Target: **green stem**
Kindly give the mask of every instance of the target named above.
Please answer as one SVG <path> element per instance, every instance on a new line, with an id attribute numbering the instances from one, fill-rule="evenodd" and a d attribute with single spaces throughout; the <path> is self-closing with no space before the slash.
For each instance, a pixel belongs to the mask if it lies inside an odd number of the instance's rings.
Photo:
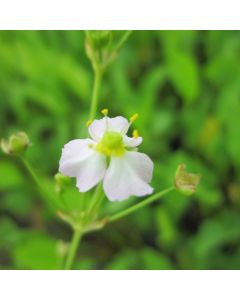
<path id="1" fill-rule="evenodd" d="M 141 208 L 157 200 L 161 197 L 174 190 L 176 188 L 172 186 L 172 187 L 166 189 L 158 193 L 153 195 L 142 201 L 124 210 L 109 217 L 108 222 L 113 222 L 132 213 Z"/>
<path id="2" fill-rule="evenodd" d="M 82 236 L 82 232 L 79 230 L 75 229 L 75 231 L 74 231 L 70 247 L 66 261 L 65 268 L 63 269 L 68 270 L 70 270 L 72 267 L 73 262 L 76 255 L 77 250 Z"/>
<path id="3" fill-rule="evenodd" d="M 133 31 L 132 30 L 128 30 L 122 37 L 121 39 L 115 48 L 115 51 L 118 51 L 123 45 L 127 40 Z"/>
<path id="4" fill-rule="evenodd" d="M 41 184 L 38 178 L 38 177 L 33 169 L 27 160 L 23 158 L 21 158 L 24 165 L 27 170 L 31 176 L 33 180 L 40 190 L 42 189 Z"/>
<path id="5" fill-rule="evenodd" d="M 102 184 L 99 184 L 96 188 L 95 193 L 94 191 L 93 199 L 91 203 L 91 205 L 88 212 L 88 216 L 91 217 L 93 216 L 94 218 L 94 214 L 100 205 L 103 198 L 103 193 Z"/>
<path id="6" fill-rule="evenodd" d="M 36 185 L 37 189 L 38 192 L 40 197 L 50 205 L 54 210 L 55 208 L 54 204 L 56 203 L 56 199 L 52 196 L 48 195 L 42 186 L 41 181 L 38 179 L 39 177 L 35 172 L 31 165 L 26 159 L 22 157 L 21 160 L 26 169 L 31 177 L 33 181 Z"/>
<path id="7" fill-rule="evenodd" d="M 89 119 L 92 120 L 95 118 L 96 112 L 98 108 L 98 103 L 99 93 L 102 76 L 102 72 L 100 68 L 96 69 L 95 68 L 94 79 L 94 83 L 92 96 L 90 112 Z"/>

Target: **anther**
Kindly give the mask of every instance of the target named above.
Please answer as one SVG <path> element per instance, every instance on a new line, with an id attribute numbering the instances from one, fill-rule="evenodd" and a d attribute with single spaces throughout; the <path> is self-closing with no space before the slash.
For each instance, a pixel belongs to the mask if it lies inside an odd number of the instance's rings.
<path id="1" fill-rule="evenodd" d="M 109 110 L 105 108 L 106 109 L 102 109 L 101 112 L 104 116 L 107 116 L 109 111 Z"/>
<path id="2" fill-rule="evenodd" d="M 138 113 L 136 113 L 130 118 L 130 122 L 132 122 L 132 123 L 137 120 L 139 116 Z"/>
<path id="3" fill-rule="evenodd" d="M 139 136 L 138 130 L 135 129 L 132 134 L 133 138 L 138 138 Z"/>
<path id="4" fill-rule="evenodd" d="M 91 120 L 89 120 L 86 122 L 86 126 L 89 127 L 93 121 Z"/>

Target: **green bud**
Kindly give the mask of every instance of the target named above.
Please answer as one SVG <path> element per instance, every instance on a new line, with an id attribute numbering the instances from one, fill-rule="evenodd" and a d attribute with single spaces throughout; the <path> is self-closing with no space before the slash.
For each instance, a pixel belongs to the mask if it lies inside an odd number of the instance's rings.
<path id="1" fill-rule="evenodd" d="M 56 173 L 54 177 L 55 181 L 55 189 L 57 193 L 61 193 L 65 191 L 68 186 L 69 186 L 71 181 L 70 178 L 60 173 Z"/>
<path id="2" fill-rule="evenodd" d="M 104 48 L 108 45 L 112 38 L 112 32 L 109 30 L 91 30 L 86 32 L 87 42 L 90 43 L 91 47 L 95 50 L 99 50 Z"/>
<path id="3" fill-rule="evenodd" d="M 189 196 L 193 194 L 195 192 L 198 185 L 199 184 L 201 175 L 197 174 L 193 174 L 189 173 L 186 171 L 186 167 L 184 164 L 180 164 L 177 169 L 175 176 L 175 186 L 178 191 L 187 196 Z"/>
<path id="4" fill-rule="evenodd" d="M 3 151 L 4 152 L 9 155 L 22 155 L 27 149 L 31 144 L 29 139 L 26 133 L 24 132 L 19 132 L 17 133 L 12 135 L 7 139 L 2 139 L 1 142 L 1 147 Z"/>
<path id="5" fill-rule="evenodd" d="M 112 43 L 113 35 L 112 31 L 106 30 L 91 30 L 85 32 L 86 36 L 85 45 L 86 53 L 91 62 L 94 69 L 96 72 L 96 70 L 101 72 L 105 70 L 106 67 L 110 62 L 113 55 L 111 48 L 112 47 Z"/>

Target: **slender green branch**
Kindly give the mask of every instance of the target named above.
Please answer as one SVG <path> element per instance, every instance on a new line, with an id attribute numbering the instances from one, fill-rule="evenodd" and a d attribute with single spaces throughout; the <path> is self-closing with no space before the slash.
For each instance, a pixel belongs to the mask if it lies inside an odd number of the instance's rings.
<path id="1" fill-rule="evenodd" d="M 24 158 L 22 157 L 21 159 L 25 167 L 31 176 L 33 180 L 40 190 L 42 189 L 42 187 L 37 175 L 36 174 L 29 162 Z"/>
<path id="2" fill-rule="evenodd" d="M 95 118 L 96 112 L 98 108 L 98 104 L 99 96 L 100 87 L 102 76 L 102 72 L 100 68 L 96 69 L 95 68 L 94 79 L 94 83 L 92 96 L 90 112 L 89 119 L 92 120 Z"/>
<path id="3" fill-rule="evenodd" d="M 31 165 L 26 159 L 22 157 L 21 160 L 26 169 L 31 177 L 37 188 L 37 189 L 39 196 L 55 210 L 55 206 L 54 205 L 56 202 L 57 201 L 55 197 L 54 199 L 54 196 L 47 193 L 46 192 L 43 187 L 38 175 L 35 172 Z"/>
<path id="4" fill-rule="evenodd" d="M 100 205 L 104 195 L 103 193 L 102 184 L 99 184 L 96 188 L 95 193 L 94 191 L 93 199 L 91 203 L 91 205 L 88 211 L 88 216 L 92 217 L 91 216 L 93 215 Z"/>
<path id="5" fill-rule="evenodd" d="M 73 262 L 76 255 L 77 250 L 81 240 L 82 234 L 83 233 L 79 230 L 75 229 L 70 246 L 70 247 L 66 261 L 65 268 L 63 269 L 68 270 L 70 270 L 72 267 Z"/>
<path id="6" fill-rule="evenodd" d="M 140 202 L 120 212 L 113 215 L 108 218 L 108 222 L 113 222 L 122 218 L 128 215 L 145 206 L 157 200 L 168 193 L 174 190 L 176 188 L 174 187 L 170 187 L 160 192 L 155 194 Z"/>
<path id="7" fill-rule="evenodd" d="M 132 33 L 133 32 L 132 30 L 128 30 L 122 37 L 117 45 L 114 50 L 117 51 L 120 49 L 127 40 Z"/>

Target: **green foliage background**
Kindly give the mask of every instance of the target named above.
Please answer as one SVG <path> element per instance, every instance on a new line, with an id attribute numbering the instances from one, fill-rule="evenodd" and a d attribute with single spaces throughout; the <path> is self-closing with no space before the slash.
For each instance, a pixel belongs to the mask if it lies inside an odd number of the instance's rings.
<path id="1" fill-rule="evenodd" d="M 163 189 L 171 185 L 177 165 L 183 162 L 187 164 L 188 170 L 202 174 L 202 180 L 196 194 L 189 198 L 173 192 L 151 206 L 84 238 L 74 266 L 77 269 L 240 269 L 240 77 L 240 31 L 136 31 L 130 37 L 105 75 L 101 89 L 100 108 L 109 107 L 111 116 L 120 115 L 129 117 L 136 112 L 141 116 L 135 125 L 145 140 L 139 150 L 145 152 L 155 161 L 153 185 L 156 191 Z M 84 49 L 84 31 L 1 31 L 0 36 L 0 133 L 2 138 L 19 130 L 27 131 L 33 145 L 26 154 L 47 185 L 52 186 L 52 179 L 57 170 L 62 147 L 69 140 L 87 136 L 85 123 L 88 118 L 93 80 L 93 73 Z M 2 269 L 59 269 L 63 261 L 66 244 L 71 238 L 71 231 L 67 224 L 63 223 L 36 192 L 31 180 L 19 160 L 10 158 L 0 153 L 0 265 Z M 122 203 L 105 203 L 109 212 L 125 207 L 138 200 L 128 200 Z M 77 202 L 78 193 L 74 193 L 71 197 Z"/>

